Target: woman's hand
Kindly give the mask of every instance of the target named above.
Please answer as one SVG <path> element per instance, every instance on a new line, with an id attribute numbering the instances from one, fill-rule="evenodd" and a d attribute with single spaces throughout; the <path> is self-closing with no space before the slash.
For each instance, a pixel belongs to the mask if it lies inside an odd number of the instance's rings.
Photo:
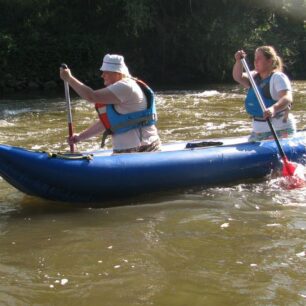
<path id="1" fill-rule="evenodd" d="M 80 140 L 80 138 L 78 134 L 74 134 L 73 136 L 67 138 L 67 142 L 70 146 L 71 145 L 78 143 Z"/>
<path id="2" fill-rule="evenodd" d="M 63 69 L 65 68 L 60 67 L 60 78 L 65 81 L 68 81 L 71 76 L 71 72 L 69 68 Z"/>
<path id="3" fill-rule="evenodd" d="M 264 119 L 271 118 L 275 116 L 276 110 L 275 112 L 275 108 L 276 107 L 272 106 L 268 108 L 267 108 L 264 113 L 263 116 L 264 114 Z"/>
<path id="4" fill-rule="evenodd" d="M 241 50 L 238 50 L 235 54 L 234 56 L 236 61 L 240 61 L 241 59 L 246 57 L 246 55 L 245 51 Z"/>
<path id="5" fill-rule="evenodd" d="M 241 60 L 242 58 L 246 57 L 246 53 L 242 50 L 238 50 L 235 54 L 234 56 L 236 61 L 235 62 L 234 64 L 232 73 L 233 77 L 234 80 L 243 86 L 243 87 L 248 88 L 250 87 L 250 83 L 246 73 L 243 72 L 243 66 Z"/>

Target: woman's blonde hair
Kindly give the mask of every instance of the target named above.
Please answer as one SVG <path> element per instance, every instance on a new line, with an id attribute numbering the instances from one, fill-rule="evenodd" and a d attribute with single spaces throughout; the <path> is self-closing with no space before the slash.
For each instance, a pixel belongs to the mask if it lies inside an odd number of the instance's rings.
<path id="1" fill-rule="evenodd" d="M 275 47 L 269 46 L 261 46 L 256 49 L 256 51 L 261 51 L 267 60 L 268 59 L 272 59 L 272 63 L 273 71 L 283 71 L 283 61 L 274 48 Z"/>

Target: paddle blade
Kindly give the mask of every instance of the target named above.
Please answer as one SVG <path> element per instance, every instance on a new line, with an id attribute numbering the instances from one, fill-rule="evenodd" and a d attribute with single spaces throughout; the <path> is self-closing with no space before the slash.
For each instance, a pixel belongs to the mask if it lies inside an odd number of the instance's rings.
<path id="1" fill-rule="evenodd" d="M 282 175 L 285 176 L 293 176 L 297 167 L 296 165 L 291 162 L 288 161 L 287 157 L 283 157 L 282 159 L 283 163 L 283 168 Z"/>
<path id="2" fill-rule="evenodd" d="M 283 174 L 282 186 L 286 189 L 291 189 L 302 188 L 306 186 L 305 177 L 305 171 L 304 167 L 300 164 L 293 163 L 288 161 L 288 160 L 286 157 L 282 158 L 283 162 L 283 167 L 282 176 Z"/>

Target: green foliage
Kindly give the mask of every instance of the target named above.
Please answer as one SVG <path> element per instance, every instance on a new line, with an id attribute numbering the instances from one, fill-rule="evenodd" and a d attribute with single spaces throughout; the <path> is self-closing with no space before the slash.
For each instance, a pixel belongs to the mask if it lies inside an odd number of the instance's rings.
<path id="1" fill-rule="evenodd" d="M 254 49 L 258 46 L 266 44 L 275 46 L 284 59 L 289 73 L 296 78 L 305 78 L 306 55 L 306 0 L 125 0 L 42 0 L 0 0 L 0 68 L 2 72 L 0 87 L 10 86 L 11 80 L 28 82 L 34 81 L 40 84 L 51 80 L 61 83 L 58 77 L 58 67 L 61 62 L 66 62 L 81 79 L 90 83 L 98 79 L 101 62 L 105 53 L 119 53 L 124 55 L 132 73 L 137 76 L 161 85 L 182 84 L 189 82 L 207 82 L 231 80 L 231 71 L 233 63 L 233 55 L 236 49 L 244 48 L 252 59 Z"/>

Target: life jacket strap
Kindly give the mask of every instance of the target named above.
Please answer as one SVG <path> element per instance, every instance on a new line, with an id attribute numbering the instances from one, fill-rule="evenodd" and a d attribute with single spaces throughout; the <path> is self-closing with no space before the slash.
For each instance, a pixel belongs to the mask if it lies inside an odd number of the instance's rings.
<path id="1" fill-rule="evenodd" d="M 106 113 L 106 106 L 105 104 L 101 104 L 100 106 L 100 104 L 96 104 L 95 108 L 99 116 L 100 115 L 104 115 L 102 114 Z"/>
<path id="2" fill-rule="evenodd" d="M 104 148 L 106 140 L 109 135 L 111 135 L 116 132 L 116 130 L 129 126 L 132 124 L 140 124 L 144 126 L 146 126 L 147 123 L 155 119 L 155 114 L 153 114 L 151 115 L 135 119 L 132 119 L 127 122 L 121 123 L 111 128 L 105 130 L 102 135 L 101 146 L 101 148 Z M 142 137 L 142 131 L 140 131 L 141 133 L 141 139 Z"/>
<path id="3" fill-rule="evenodd" d="M 283 110 L 279 112 L 272 118 L 280 119 L 279 118 L 283 117 L 285 113 L 288 110 Z M 254 116 L 252 117 L 254 121 L 264 122 L 267 120 L 262 117 L 258 117 Z"/>
<path id="4" fill-rule="evenodd" d="M 120 123 L 110 128 L 111 133 L 116 133 L 117 130 L 123 128 L 136 124 L 139 124 L 145 126 L 151 121 L 154 120 L 156 120 L 156 115 L 154 114 L 150 114 L 152 115 L 144 116 L 139 118 L 131 119 L 125 122 Z"/>

